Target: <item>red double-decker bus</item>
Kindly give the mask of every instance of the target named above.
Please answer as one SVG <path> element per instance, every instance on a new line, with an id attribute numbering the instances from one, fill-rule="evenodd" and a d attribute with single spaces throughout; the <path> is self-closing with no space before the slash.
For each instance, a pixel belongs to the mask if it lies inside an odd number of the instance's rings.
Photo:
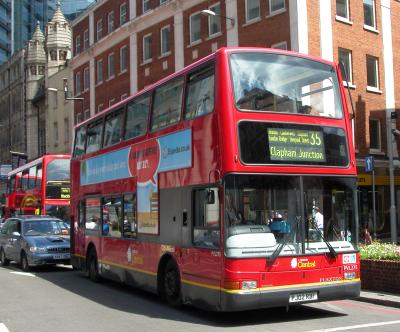
<path id="1" fill-rule="evenodd" d="M 211 310 L 234 311 L 357 297 L 360 291 L 356 186 L 356 172 L 351 123 L 345 100 L 341 74 L 336 64 L 313 57 L 280 50 L 253 48 L 223 48 L 100 113 L 75 128 L 74 154 L 71 161 L 72 260 L 74 268 L 84 270 L 93 281 L 108 278 L 158 293 L 171 305 L 190 304 Z"/>
<path id="2" fill-rule="evenodd" d="M 8 175 L 8 189 L 4 214 L 8 217 L 15 215 L 49 215 L 57 217 L 65 221 L 69 221 L 70 209 L 70 155 L 45 155 L 11 171 Z"/>

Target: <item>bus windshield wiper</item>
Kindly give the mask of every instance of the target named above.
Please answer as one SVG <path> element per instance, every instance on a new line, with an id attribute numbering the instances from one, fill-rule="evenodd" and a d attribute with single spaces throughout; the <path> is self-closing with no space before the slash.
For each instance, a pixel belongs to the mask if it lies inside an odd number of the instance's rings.
<path id="1" fill-rule="evenodd" d="M 317 231 L 321 238 L 327 246 L 329 250 L 331 257 L 335 258 L 337 257 L 337 253 L 330 243 L 324 237 L 322 233 L 318 227 L 316 227 L 315 222 L 310 222 L 312 228 Z"/>

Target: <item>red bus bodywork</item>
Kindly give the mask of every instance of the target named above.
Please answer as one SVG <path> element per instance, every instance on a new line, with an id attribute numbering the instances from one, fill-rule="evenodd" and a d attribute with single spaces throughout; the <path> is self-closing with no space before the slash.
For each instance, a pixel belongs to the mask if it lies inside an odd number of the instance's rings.
<path id="1" fill-rule="evenodd" d="M 345 101 L 343 86 L 339 84 L 343 114 L 342 118 L 316 117 L 296 114 L 261 112 L 241 112 L 235 104 L 228 55 L 235 53 L 250 52 L 287 55 L 333 66 L 340 83 L 342 79 L 337 65 L 323 60 L 291 52 L 253 48 L 224 48 L 211 55 L 166 78 L 78 126 L 76 131 L 103 118 L 114 110 L 121 108 L 126 112 L 126 105 L 137 98 L 148 93 L 154 96 L 154 90 L 179 77 L 189 80 L 187 75 L 207 64 L 212 64 L 215 69 L 214 111 L 204 116 L 183 120 L 159 130 L 147 130 L 145 134 L 93 152 L 73 157 L 71 163 L 72 198 L 71 211 L 73 224 L 72 241 L 72 260 L 74 267 L 84 270 L 94 279 L 102 276 L 146 289 L 166 297 L 170 304 L 188 303 L 211 310 L 231 311 L 297 304 L 309 301 L 321 301 L 357 297 L 360 291 L 359 258 L 356 246 L 332 256 L 328 252 L 278 255 L 275 260 L 268 260 L 265 254 L 252 257 L 238 257 L 228 254 L 226 218 L 223 213 L 224 203 L 225 179 L 231 175 L 299 175 L 311 178 L 318 176 L 336 176 L 355 179 L 356 170 L 351 123 Z M 349 161 L 344 167 L 325 167 L 317 165 L 263 164 L 244 163 L 241 159 L 239 138 L 239 125 L 244 122 L 257 122 L 338 128 L 344 131 Z M 112 197 L 128 193 L 137 193 L 146 184 L 158 187 L 158 194 L 155 201 L 156 217 L 147 223 L 138 223 L 135 237 L 125 238 L 122 231 L 115 236 L 103 235 L 100 229 L 93 231 L 84 226 L 88 219 L 86 199 L 98 199 L 103 209 L 107 203 L 101 203 L 104 197 Z M 216 221 L 220 228 L 210 236 L 218 237 L 215 245 L 194 245 L 194 239 L 202 229 L 194 226 L 195 219 L 196 189 L 211 186 L 217 188 L 214 199 L 219 206 Z M 125 153 L 126 148 L 129 156 L 129 176 L 114 179 L 106 177 L 90 179 L 82 169 L 111 158 L 115 152 Z M 157 172 L 150 169 L 161 165 L 163 155 L 171 155 L 186 148 L 163 149 L 165 141 L 172 137 L 185 143 L 190 140 L 190 162 L 175 169 L 166 168 Z M 159 153 L 159 160 L 151 161 L 153 151 Z M 178 290 L 178 294 L 170 294 L 174 288 Z M 347 272 L 352 273 L 349 280 Z"/>
<path id="2" fill-rule="evenodd" d="M 70 200 L 69 166 L 67 172 L 63 168 L 64 173 L 61 178 L 51 175 L 49 179 L 48 170 L 49 164 L 55 165 L 60 160 L 70 161 L 70 155 L 45 155 L 11 171 L 8 175 L 8 192 L 6 196 L 5 216 L 10 217 L 16 214 L 25 215 L 44 215 L 49 214 L 48 210 L 46 214 L 46 206 L 63 207 L 69 208 Z"/>

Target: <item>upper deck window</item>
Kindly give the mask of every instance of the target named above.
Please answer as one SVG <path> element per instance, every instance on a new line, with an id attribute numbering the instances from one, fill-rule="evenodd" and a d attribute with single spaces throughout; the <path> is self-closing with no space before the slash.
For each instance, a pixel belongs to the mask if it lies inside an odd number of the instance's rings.
<path id="1" fill-rule="evenodd" d="M 120 142 L 120 141 L 122 137 L 122 122 L 123 110 L 122 108 L 115 111 L 111 114 L 106 117 L 104 139 L 104 147 L 110 146 Z"/>
<path id="2" fill-rule="evenodd" d="M 255 53 L 235 53 L 230 56 L 230 62 L 236 107 L 243 111 L 260 111 L 284 113 L 295 113 L 314 116 L 341 118 L 343 113 L 337 76 L 334 67 L 323 63 L 295 56 L 269 53 L 253 52 Z"/>
<path id="3" fill-rule="evenodd" d="M 94 152 L 99 150 L 101 146 L 101 142 L 103 123 L 101 118 L 100 120 L 93 123 L 88 126 L 87 134 L 87 138 L 86 153 L 89 153 Z"/>
<path id="4" fill-rule="evenodd" d="M 177 123 L 180 119 L 181 108 L 182 98 L 183 82 L 183 78 L 179 78 L 160 87 L 155 90 L 151 129 L 154 130 L 162 128 Z"/>
<path id="5" fill-rule="evenodd" d="M 84 125 L 76 130 L 75 142 L 74 153 L 74 157 L 78 157 L 85 153 L 85 149 L 86 133 L 86 128 Z"/>
<path id="6" fill-rule="evenodd" d="M 146 95 L 147 96 L 141 96 L 128 104 L 127 109 L 127 114 L 125 135 L 125 139 L 136 137 L 142 135 L 146 132 L 147 128 L 147 122 L 149 110 L 150 102 L 150 96 Z"/>

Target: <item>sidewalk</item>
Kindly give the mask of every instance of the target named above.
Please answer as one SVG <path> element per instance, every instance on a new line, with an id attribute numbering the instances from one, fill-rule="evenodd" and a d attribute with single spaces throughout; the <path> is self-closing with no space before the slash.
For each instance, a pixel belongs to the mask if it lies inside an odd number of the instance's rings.
<path id="1" fill-rule="evenodd" d="M 360 294 L 360 297 L 354 300 L 372 303 L 380 305 L 389 306 L 393 307 L 400 308 L 400 293 L 399 295 L 381 292 L 371 291 L 362 290 Z"/>

